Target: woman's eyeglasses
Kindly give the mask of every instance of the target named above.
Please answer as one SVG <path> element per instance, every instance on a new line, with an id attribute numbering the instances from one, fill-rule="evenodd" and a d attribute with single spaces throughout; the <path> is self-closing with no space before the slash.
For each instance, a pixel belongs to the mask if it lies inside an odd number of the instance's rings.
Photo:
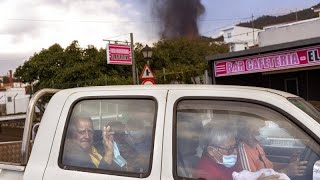
<path id="1" fill-rule="evenodd" d="M 216 148 L 221 149 L 225 151 L 227 151 L 228 154 L 232 154 L 235 150 L 237 148 L 238 144 L 235 144 L 235 145 L 227 147 L 223 147 L 214 145 L 209 145 Z"/>

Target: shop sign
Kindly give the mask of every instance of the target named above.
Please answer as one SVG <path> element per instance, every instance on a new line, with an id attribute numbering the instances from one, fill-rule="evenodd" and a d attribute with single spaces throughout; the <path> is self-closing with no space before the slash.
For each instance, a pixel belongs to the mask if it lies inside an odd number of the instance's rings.
<path id="1" fill-rule="evenodd" d="M 109 44 L 108 44 L 106 48 L 107 59 L 107 63 L 110 64 L 114 64 L 131 65 L 132 63 L 131 50 L 130 45 Z"/>
<path id="2" fill-rule="evenodd" d="M 312 47 L 308 48 L 277 52 L 245 57 L 236 58 L 232 59 L 216 61 L 214 63 L 214 71 L 216 77 L 225 76 L 235 75 L 240 74 L 246 74 L 260 72 L 275 71 L 279 70 L 295 68 L 311 66 L 320 65 L 320 46 Z"/>

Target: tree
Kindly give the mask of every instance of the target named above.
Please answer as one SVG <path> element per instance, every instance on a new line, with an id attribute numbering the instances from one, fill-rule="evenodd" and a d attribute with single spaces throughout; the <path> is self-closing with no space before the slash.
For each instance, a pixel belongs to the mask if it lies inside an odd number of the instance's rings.
<path id="1" fill-rule="evenodd" d="M 264 15 L 260 17 L 259 17 L 253 21 L 254 27 L 255 28 L 264 29 L 262 28 L 268 26 L 272 25 L 285 23 L 292 22 L 299 20 L 299 21 L 309 19 L 316 18 L 319 16 L 318 13 L 314 12 L 311 8 L 307 8 L 299 11 L 289 13 L 284 15 L 276 16 Z M 238 26 L 252 28 L 252 21 L 247 21 L 249 22 L 243 22 L 238 24 Z M 319 4 L 318 4 L 312 7 L 315 7 L 320 5 L 320 2 Z"/>
<path id="2" fill-rule="evenodd" d="M 33 84 L 34 82 L 38 82 L 37 85 L 41 87 L 51 87 L 47 84 L 51 82 L 52 81 L 48 81 L 48 79 L 52 79 L 56 77 L 57 72 L 65 65 L 64 58 L 63 49 L 60 45 L 56 44 L 54 44 L 47 49 L 43 49 L 39 52 L 41 53 L 36 53 L 32 56 L 21 66 L 17 68 L 15 73 L 15 77 L 20 77 L 20 78 L 24 83 L 28 83 Z"/>
<path id="3" fill-rule="evenodd" d="M 77 41 L 73 41 L 69 46 L 64 49 L 58 44 L 54 44 L 47 49 L 42 49 L 39 53 L 35 53 L 32 57 L 21 66 L 16 69 L 15 76 L 21 78 L 22 82 L 27 82 L 31 84 L 34 83 L 35 89 L 50 88 L 48 87 L 57 88 L 67 88 L 94 85 L 130 84 L 132 80 L 131 75 L 131 67 L 127 66 L 113 65 L 108 65 L 106 62 L 106 54 L 105 49 L 96 49 L 94 46 L 90 45 L 86 48 L 81 48 Z"/>
<path id="4" fill-rule="evenodd" d="M 151 68 L 155 73 L 157 78 L 156 81 L 158 83 L 169 83 L 173 81 L 178 81 L 184 83 L 192 83 L 191 79 L 196 76 L 203 75 L 204 71 L 208 68 L 208 64 L 204 57 L 209 55 L 228 52 L 228 47 L 224 44 L 218 44 L 213 41 L 209 38 L 197 38 L 193 39 L 187 38 L 178 38 L 176 39 L 163 39 L 154 44 L 153 52 L 153 56 L 150 64 Z M 137 64 L 139 68 L 139 72 L 141 72 L 145 62 L 142 57 L 141 50 L 142 45 L 136 45 L 136 58 Z M 163 72 L 163 68 L 165 68 L 165 73 Z"/>
<path id="5" fill-rule="evenodd" d="M 111 65 L 106 63 L 106 51 L 104 48 L 98 49 L 91 45 L 85 48 L 80 47 L 78 41 L 73 41 L 69 46 L 64 49 L 58 44 L 54 44 L 47 49 L 43 49 L 29 58 L 30 59 L 16 69 L 15 76 L 20 78 L 25 83 L 29 83 L 33 85 L 34 90 L 45 88 L 59 88 L 59 89 L 83 86 L 115 85 L 122 84 L 132 84 L 132 67 L 125 65 Z M 169 83 L 176 80 L 186 83 L 191 83 L 191 78 L 202 74 L 207 67 L 205 56 L 217 53 L 223 53 L 228 51 L 227 46 L 214 43 L 212 39 L 208 38 L 189 39 L 185 38 L 178 38 L 180 39 L 161 40 L 154 44 L 153 55 L 151 62 L 151 68 L 157 75 L 156 83 Z M 138 72 L 142 72 L 145 62 L 142 55 L 142 50 L 144 46 L 140 43 L 136 43 L 134 48 Z M 163 68 L 166 68 L 166 74 L 163 73 Z M 163 79 L 165 74 L 166 80 Z"/>
<path id="6" fill-rule="evenodd" d="M 47 49 L 43 49 L 38 53 L 36 53 L 32 56 L 22 65 L 17 68 L 14 76 L 19 78 L 22 82 L 31 84 L 34 91 L 45 88 L 58 88 L 60 89 L 84 86 L 113 85 L 118 84 L 132 84 L 131 71 L 131 66 L 111 65 L 107 65 L 106 58 L 106 49 L 96 49 L 94 46 L 90 45 L 86 48 L 80 48 L 78 41 L 73 41 L 69 46 L 64 49 L 58 44 L 54 44 Z M 48 99 L 44 98 L 38 107 L 42 112 Z"/>

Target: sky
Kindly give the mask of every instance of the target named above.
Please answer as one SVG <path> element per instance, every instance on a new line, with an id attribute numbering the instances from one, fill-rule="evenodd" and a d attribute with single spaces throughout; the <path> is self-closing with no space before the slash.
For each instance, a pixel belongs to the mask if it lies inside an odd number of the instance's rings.
<path id="1" fill-rule="evenodd" d="M 105 47 L 106 43 L 103 39 L 122 40 L 130 40 L 129 32 L 133 33 L 135 42 L 147 43 L 150 45 L 159 39 L 157 24 L 157 20 L 152 15 L 152 0 L 0 0 L 0 75 L 6 75 L 9 70 L 13 70 L 30 58 L 33 54 L 49 47 L 55 43 L 59 44 L 64 48 L 70 44 L 73 40 L 78 40 L 80 46 L 85 48 L 89 45 L 93 45 L 98 48 Z M 199 24 L 199 33 L 206 36 L 217 36 L 222 29 L 244 21 L 250 20 L 251 16 L 258 17 L 262 15 L 279 15 L 289 13 L 293 11 L 309 8 L 314 5 L 320 3 L 320 0 L 227 0 L 201 0 L 202 4 L 206 7 L 206 13 L 200 17 Z"/>

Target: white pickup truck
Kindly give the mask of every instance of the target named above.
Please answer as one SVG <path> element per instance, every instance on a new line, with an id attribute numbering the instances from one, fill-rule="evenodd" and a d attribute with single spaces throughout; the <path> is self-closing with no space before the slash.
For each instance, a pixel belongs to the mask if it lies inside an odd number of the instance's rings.
<path id="1" fill-rule="evenodd" d="M 258 143 L 264 157 L 258 159 L 265 165 L 264 169 L 271 168 L 280 173 L 286 173 L 292 179 L 320 179 L 320 165 L 318 161 L 320 157 L 320 113 L 308 103 L 297 96 L 276 90 L 260 88 L 236 86 L 196 85 L 160 85 L 158 86 L 115 86 L 78 88 L 61 90 L 45 89 L 37 92 L 30 101 L 25 121 L 18 120 L 24 127 L 22 135 L 10 140 L 0 142 L 0 179 L 51 180 L 80 180 L 169 179 L 232 179 L 232 171 L 240 171 L 238 163 L 244 158 L 238 151 L 239 140 L 243 135 L 239 124 L 245 120 L 248 126 L 259 124 L 255 129 L 259 134 L 260 139 Z M 34 120 L 35 102 L 45 93 L 54 94 L 47 106 L 37 132 Z M 289 165 L 307 160 L 304 171 L 294 173 Z M 1 121 L 0 137 L 4 137 L 11 127 L 7 121 Z M 227 166 L 225 157 L 230 154 L 237 154 L 237 158 Z M 278 170 L 275 164 L 282 164 L 283 168 Z M 223 146 L 228 142 L 229 146 Z"/>

